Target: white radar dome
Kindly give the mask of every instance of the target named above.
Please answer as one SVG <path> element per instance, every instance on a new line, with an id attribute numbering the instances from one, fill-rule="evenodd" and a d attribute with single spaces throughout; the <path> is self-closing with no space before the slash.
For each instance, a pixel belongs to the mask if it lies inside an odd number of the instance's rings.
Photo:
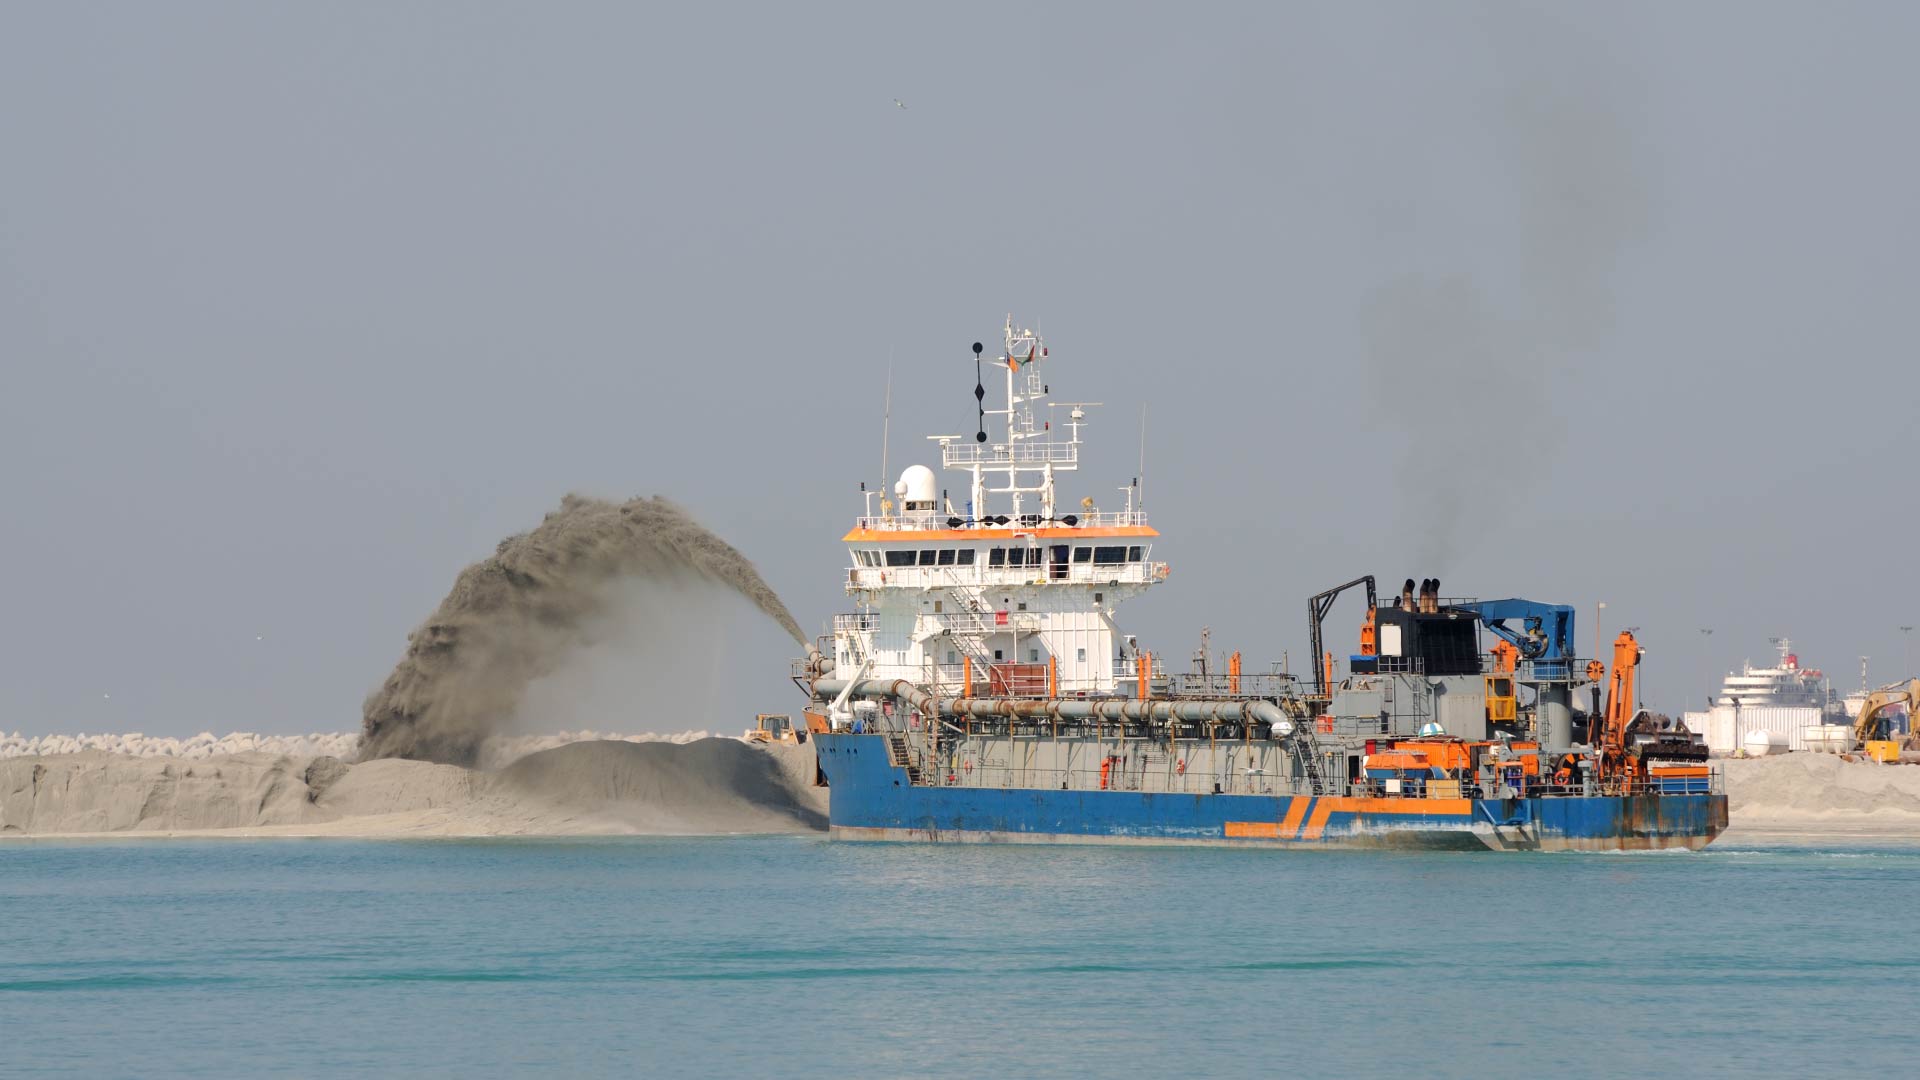
<path id="1" fill-rule="evenodd" d="M 904 470 L 895 488 L 895 493 L 903 502 L 908 509 L 931 509 L 935 500 L 936 480 L 932 469 L 922 465 L 913 465 Z"/>

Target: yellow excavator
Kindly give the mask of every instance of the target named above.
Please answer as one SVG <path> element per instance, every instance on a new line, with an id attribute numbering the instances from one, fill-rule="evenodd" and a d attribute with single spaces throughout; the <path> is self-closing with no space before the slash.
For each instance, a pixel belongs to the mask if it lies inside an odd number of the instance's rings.
<path id="1" fill-rule="evenodd" d="M 1920 750 L 1920 728 L 1916 728 L 1916 722 L 1920 722 L 1920 678 L 1903 683 L 1896 682 L 1875 690 L 1863 701 L 1854 730 L 1854 743 L 1871 757 L 1880 761 L 1897 761 L 1901 748 L 1898 742 L 1889 738 L 1889 719 L 1885 714 L 1894 705 L 1904 705 L 1908 718 L 1909 730 L 1905 749 Z"/>

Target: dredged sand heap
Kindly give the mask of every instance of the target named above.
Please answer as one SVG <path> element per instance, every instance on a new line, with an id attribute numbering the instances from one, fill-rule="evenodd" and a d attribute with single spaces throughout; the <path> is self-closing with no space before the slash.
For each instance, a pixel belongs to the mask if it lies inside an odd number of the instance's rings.
<path id="1" fill-rule="evenodd" d="M 811 831 L 824 826 L 824 794 L 804 783 L 808 771 L 793 748 L 757 749 L 737 740 L 708 738 L 689 742 L 576 742 L 530 754 L 496 773 L 394 758 L 352 764 L 330 755 L 306 757 L 255 751 L 193 759 L 96 751 L 0 759 L 0 837 L 110 834 L 420 836 L 690 834 Z"/>

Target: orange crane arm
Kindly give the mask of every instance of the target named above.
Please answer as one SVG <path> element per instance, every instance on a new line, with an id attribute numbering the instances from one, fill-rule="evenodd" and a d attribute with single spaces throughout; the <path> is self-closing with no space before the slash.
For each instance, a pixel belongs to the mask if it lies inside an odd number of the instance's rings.
<path id="1" fill-rule="evenodd" d="M 1624 631 L 1615 639 L 1613 668 L 1606 702 L 1604 724 L 1600 736 L 1594 740 L 1602 753 L 1603 764 L 1609 771 L 1625 766 L 1627 748 L 1626 741 L 1629 725 L 1635 711 L 1637 666 L 1642 652 L 1631 631 Z"/>

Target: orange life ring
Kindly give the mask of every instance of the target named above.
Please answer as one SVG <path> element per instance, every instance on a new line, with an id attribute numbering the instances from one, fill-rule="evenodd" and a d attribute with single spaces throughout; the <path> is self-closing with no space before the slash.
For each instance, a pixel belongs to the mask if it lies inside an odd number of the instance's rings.
<path id="1" fill-rule="evenodd" d="M 1184 759 L 1178 759 L 1176 767 L 1176 773 L 1180 775 L 1184 775 L 1185 769 L 1185 764 Z"/>

